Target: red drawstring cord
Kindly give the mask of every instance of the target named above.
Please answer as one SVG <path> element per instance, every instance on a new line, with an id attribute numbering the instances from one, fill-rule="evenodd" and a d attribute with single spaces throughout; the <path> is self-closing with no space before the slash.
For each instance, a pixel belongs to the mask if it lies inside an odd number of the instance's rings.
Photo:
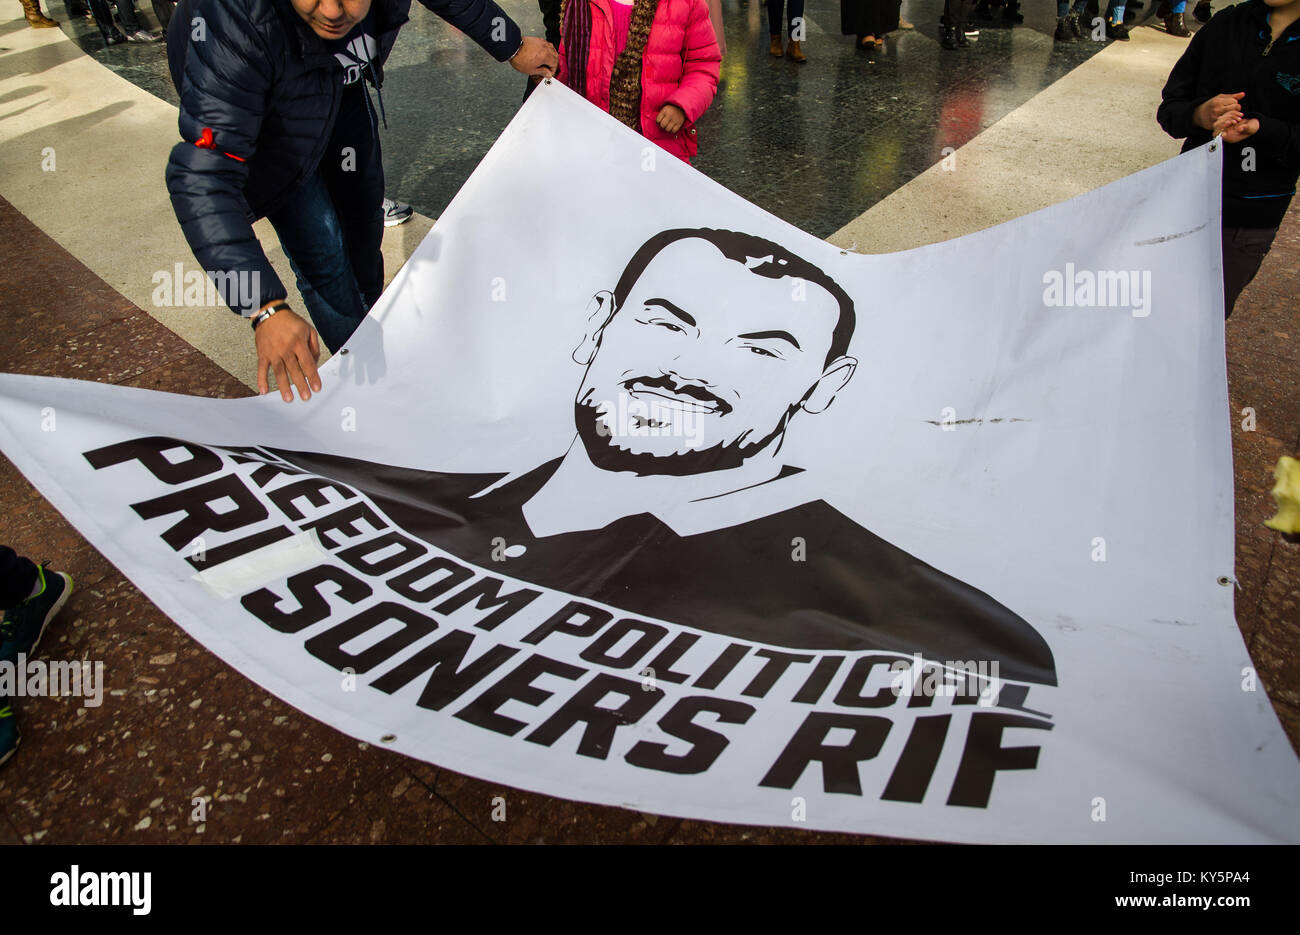
<path id="1" fill-rule="evenodd" d="M 194 145 L 199 148 L 216 150 L 213 133 L 210 128 L 205 127 L 202 131 L 199 139 L 195 141 Z M 242 162 L 247 161 L 241 157 L 237 156 L 230 153 L 222 152 L 222 154 L 234 160 Z"/>

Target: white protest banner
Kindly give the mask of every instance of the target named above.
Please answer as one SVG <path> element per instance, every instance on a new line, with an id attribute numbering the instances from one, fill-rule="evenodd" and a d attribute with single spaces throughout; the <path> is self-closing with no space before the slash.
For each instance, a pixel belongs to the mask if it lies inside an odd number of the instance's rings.
<path id="1" fill-rule="evenodd" d="M 488 780 L 563 797 L 701 819 L 959 841 L 1300 841 L 1300 765 L 1260 687 L 1242 683 L 1251 662 L 1232 615 L 1233 505 L 1218 238 L 1221 153 L 1203 148 L 1061 205 L 961 239 L 888 256 L 851 255 L 769 216 L 668 155 L 553 82 L 524 106 L 343 351 L 322 370 L 323 392 L 287 407 L 276 397 L 216 401 L 48 378 L 0 375 L 0 444 L 43 494 L 180 626 L 234 668 L 303 711 L 355 737 Z M 42 412 L 53 409 L 58 431 L 42 432 Z"/>

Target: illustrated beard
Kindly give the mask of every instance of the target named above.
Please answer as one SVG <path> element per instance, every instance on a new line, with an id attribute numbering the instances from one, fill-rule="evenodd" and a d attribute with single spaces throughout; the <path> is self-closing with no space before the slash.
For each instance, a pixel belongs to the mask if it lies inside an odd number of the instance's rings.
<path id="1" fill-rule="evenodd" d="M 577 433 L 592 464 L 602 470 L 631 472 L 639 476 L 687 476 L 735 468 L 782 436 L 790 419 L 800 406 L 796 404 L 787 409 L 773 430 L 757 442 L 747 443 L 745 434 L 733 441 L 718 444 L 706 449 L 690 449 L 665 455 L 631 451 L 620 446 L 620 441 L 615 435 L 602 433 L 603 418 L 595 404 L 576 400 L 575 405 L 575 422 Z"/>

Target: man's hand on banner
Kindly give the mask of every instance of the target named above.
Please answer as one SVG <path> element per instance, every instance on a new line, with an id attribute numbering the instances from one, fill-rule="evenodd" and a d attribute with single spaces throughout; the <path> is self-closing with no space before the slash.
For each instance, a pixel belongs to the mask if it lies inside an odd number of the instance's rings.
<path id="1" fill-rule="evenodd" d="M 675 133 L 679 131 L 686 121 L 686 115 L 682 109 L 672 104 L 665 104 L 658 113 L 656 122 L 661 129 L 668 133 Z"/>
<path id="2" fill-rule="evenodd" d="M 558 53 L 551 43 L 539 37 L 525 36 L 519 50 L 509 60 L 510 65 L 517 70 L 528 75 L 548 76 L 553 75 L 558 67 Z"/>
<path id="3" fill-rule="evenodd" d="M 1240 100 L 1244 97 L 1245 92 L 1239 92 L 1232 94 L 1220 94 L 1207 100 L 1196 109 L 1193 115 L 1193 122 L 1202 129 L 1213 130 L 1218 119 L 1226 114 L 1235 113 L 1240 114 L 1241 110 Z"/>
<path id="4" fill-rule="evenodd" d="M 254 332 L 258 361 L 258 392 L 263 395 L 269 393 L 268 368 L 272 369 L 284 402 L 292 402 L 294 398 L 292 387 L 296 387 L 300 400 L 310 399 L 312 392 L 322 390 L 316 364 L 320 355 L 319 339 L 314 327 L 287 308 L 261 322 Z"/>
<path id="5" fill-rule="evenodd" d="M 1255 118 L 1245 118 L 1239 113 L 1226 113 L 1218 118 L 1215 122 L 1212 129 L 1216 136 L 1222 136 L 1225 143 L 1232 144 L 1238 143 L 1259 131 L 1259 120 Z"/>

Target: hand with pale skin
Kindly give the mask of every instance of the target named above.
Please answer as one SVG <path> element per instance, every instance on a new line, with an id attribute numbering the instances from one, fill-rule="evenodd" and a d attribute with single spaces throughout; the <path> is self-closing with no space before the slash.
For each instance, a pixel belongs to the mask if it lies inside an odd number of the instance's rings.
<path id="1" fill-rule="evenodd" d="M 1197 108 L 1193 116 L 1193 122 L 1203 129 L 1212 130 L 1220 117 L 1233 113 L 1240 115 L 1241 111 L 1240 100 L 1244 97 L 1245 91 L 1231 94 L 1221 94 L 1211 98 Z"/>
<path id="2" fill-rule="evenodd" d="M 1245 118 L 1238 112 L 1228 112 L 1217 118 L 1211 130 L 1216 136 L 1221 135 L 1226 143 L 1233 144 L 1241 142 L 1259 131 L 1259 120 L 1255 118 Z"/>
<path id="3" fill-rule="evenodd" d="M 512 67 L 524 74 L 538 76 L 552 76 L 558 67 L 558 52 L 552 44 L 541 38 L 526 35 L 520 48 L 508 62 Z"/>
<path id="4" fill-rule="evenodd" d="M 297 388 L 299 398 L 305 401 L 311 398 L 312 391 L 319 392 L 322 386 L 316 364 L 320 355 L 319 338 L 314 328 L 302 318 L 286 307 L 260 323 L 254 331 L 258 363 L 258 391 L 262 396 L 269 392 L 268 369 L 273 372 L 282 398 L 286 403 L 294 401 L 293 388 Z"/>
<path id="5" fill-rule="evenodd" d="M 686 122 L 686 115 L 682 109 L 672 104 L 665 104 L 658 113 L 656 123 L 664 132 L 673 133 L 678 132 Z"/>

